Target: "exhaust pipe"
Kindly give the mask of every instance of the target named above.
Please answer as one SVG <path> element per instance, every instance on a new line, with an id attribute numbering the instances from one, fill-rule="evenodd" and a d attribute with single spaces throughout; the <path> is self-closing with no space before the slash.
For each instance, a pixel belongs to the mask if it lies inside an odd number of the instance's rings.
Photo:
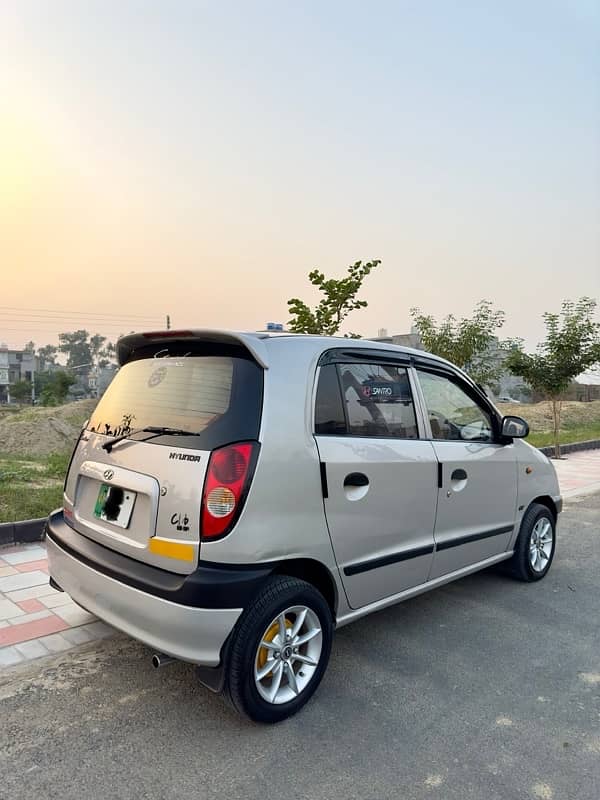
<path id="1" fill-rule="evenodd" d="M 161 653 L 157 653 L 153 655 L 151 660 L 153 667 L 157 669 L 163 667 L 176 661 L 177 659 L 167 655 Z"/>

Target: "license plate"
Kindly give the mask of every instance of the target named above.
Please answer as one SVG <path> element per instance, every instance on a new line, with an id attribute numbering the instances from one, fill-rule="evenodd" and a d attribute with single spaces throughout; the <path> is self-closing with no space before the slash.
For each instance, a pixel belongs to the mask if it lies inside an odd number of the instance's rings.
<path id="1" fill-rule="evenodd" d="M 127 528 L 130 522 L 136 498 L 136 493 L 119 487 L 106 484 L 102 484 L 99 491 L 94 510 L 94 516 L 97 518 L 122 528 Z"/>

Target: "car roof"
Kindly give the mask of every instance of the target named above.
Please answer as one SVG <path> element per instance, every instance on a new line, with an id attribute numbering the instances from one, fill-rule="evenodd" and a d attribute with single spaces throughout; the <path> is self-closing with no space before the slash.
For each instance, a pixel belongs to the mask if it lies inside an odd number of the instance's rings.
<path id="1" fill-rule="evenodd" d="M 210 342 L 222 342 L 226 344 L 240 344 L 248 349 L 258 363 L 267 370 L 269 366 L 269 350 L 273 347 L 288 347 L 309 360 L 327 350 L 335 348 L 354 349 L 394 352 L 422 357 L 456 368 L 444 359 L 422 350 L 366 339 L 357 339 L 342 337 L 291 333 L 287 332 L 239 331 L 224 329 L 188 328 L 184 330 L 173 330 L 135 333 L 122 337 L 117 343 L 117 353 L 119 364 L 127 363 L 136 349 L 153 343 L 168 345 L 169 341 L 177 340 L 198 339 Z"/>
<path id="2" fill-rule="evenodd" d="M 287 344 L 291 340 L 304 342 L 306 349 L 316 352 L 323 352 L 332 348 L 355 349 L 364 349 L 383 350 L 417 356 L 426 356 L 444 363 L 450 363 L 439 357 L 422 350 L 369 339 L 360 339 L 337 336 L 327 336 L 311 334 L 279 333 L 270 334 L 266 337 L 274 343 L 287 340 Z"/>

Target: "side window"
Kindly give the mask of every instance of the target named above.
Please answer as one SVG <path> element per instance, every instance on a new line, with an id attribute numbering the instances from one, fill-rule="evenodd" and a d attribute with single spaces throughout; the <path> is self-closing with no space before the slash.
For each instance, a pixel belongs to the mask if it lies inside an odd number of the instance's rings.
<path id="1" fill-rule="evenodd" d="M 419 379 L 427 408 L 433 439 L 477 441 L 489 442 L 493 440 L 493 425 L 488 411 L 482 407 L 455 382 L 447 377 L 433 373 L 418 370 Z"/>
<path id="2" fill-rule="evenodd" d="M 414 406 L 406 368 L 389 365 L 373 364 L 340 364 L 338 367 L 348 422 L 348 431 L 349 435 L 392 437 L 414 439 L 418 438 L 418 434 Z"/>
<path id="3" fill-rule="evenodd" d="M 332 364 L 321 367 L 317 389 L 315 411 L 315 430 L 316 434 L 344 435 L 346 431 L 346 424 L 336 366 Z"/>

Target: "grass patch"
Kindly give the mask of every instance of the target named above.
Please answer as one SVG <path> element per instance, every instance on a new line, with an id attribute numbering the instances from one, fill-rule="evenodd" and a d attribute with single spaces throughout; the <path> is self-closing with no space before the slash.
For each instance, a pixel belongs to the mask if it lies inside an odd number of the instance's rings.
<path id="1" fill-rule="evenodd" d="M 43 517 L 62 504 L 63 483 L 70 457 L 70 453 L 54 453 L 44 457 L 17 457 L 12 454 L 0 454 L 0 523 Z"/>
<path id="2" fill-rule="evenodd" d="M 9 522 L 46 517 L 51 511 L 62 505 L 62 481 L 53 486 L 41 487 L 33 489 L 26 484 L 18 484 L 7 486 L 0 485 L 0 522 Z"/>
<path id="3" fill-rule="evenodd" d="M 50 454 L 44 459 L 45 463 L 45 475 L 50 478 L 53 477 L 63 481 L 67 471 L 71 457 L 71 452 L 59 452 Z"/>
<path id="4" fill-rule="evenodd" d="M 600 422 L 595 424 L 583 426 L 576 426 L 569 428 L 563 428 L 560 433 L 560 444 L 566 444 L 575 443 L 595 439 L 600 439 Z M 537 432 L 533 431 L 525 440 L 530 444 L 536 447 L 540 447 L 549 446 L 554 444 L 554 437 L 551 431 Z"/>
<path id="5" fill-rule="evenodd" d="M 44 479 L 54 479 L 63 481 L 71 456 L 71 452 L 60 452 L 52 453 L 46 456 L 32 457 L 27 456 L 21 457 L 0 452 L 0 484 L 17 482 L 26 483 L 38 483 Z"/>

